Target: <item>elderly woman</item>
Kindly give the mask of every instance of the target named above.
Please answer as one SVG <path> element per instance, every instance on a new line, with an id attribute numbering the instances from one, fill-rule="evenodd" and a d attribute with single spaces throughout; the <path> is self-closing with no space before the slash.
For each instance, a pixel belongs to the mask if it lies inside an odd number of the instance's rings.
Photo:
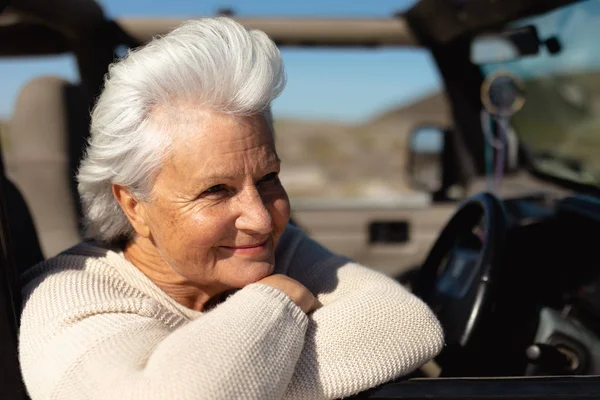
<path id="1" fill-rule="evenodd" d="M 443 337 L 438 321 L 426 305 L 390 278 L 326 250 L 289 223 L 290 204 L 278 176 L 280 163 L 274 144 L 270 105 L 284 87 L 284 74 L 280 52 L 263 32 L 246 29 L 228 18 L 210 18 L 187 23 L 112 65 L 92 115 L 91 140 L 77 177 L 90 240 L 32 268 L 24 277 L 24 306 L 20 336 L 20 354 L 23 376 L 31 399 L 197 399 L 201 398 L 306 399 L 336 398 L 351 395 L 406 374 L 435 356 L 442 349 Z"/>

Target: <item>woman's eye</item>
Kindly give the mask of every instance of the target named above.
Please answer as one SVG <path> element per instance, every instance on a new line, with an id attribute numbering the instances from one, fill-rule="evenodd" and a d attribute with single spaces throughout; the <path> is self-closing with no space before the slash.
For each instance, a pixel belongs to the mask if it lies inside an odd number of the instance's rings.
<path id="1" fill-rule="evenodd" d="M 209 188 L 202 193 L 204 194 L 213 194 L 218 193 L 222 191 L 226 190 L 225 185 L 219 184 L 220 185 L 215 185 Z"/>
<path id="2" fill-rule="evenodd" d="M 261 179 L 260 182 L 275 182 L 279 180 L 277 171 L 272 173 L 268 174 Z"/>

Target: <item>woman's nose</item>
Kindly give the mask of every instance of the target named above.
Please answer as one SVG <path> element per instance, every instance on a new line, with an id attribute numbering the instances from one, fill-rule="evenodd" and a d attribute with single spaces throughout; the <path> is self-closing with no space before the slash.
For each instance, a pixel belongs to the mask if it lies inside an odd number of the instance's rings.
<path id="1" fill-rule="evenodd" d="M 271 233 L 273 226 L 272 218 L 258 190 L 255 187 L 244 191 L 245 192 L 238 195 L 239 205 L 239 215 L 236 221 L 236 228 L 239 230 L 251 231 L 256 233 L 265 234 Z"/>

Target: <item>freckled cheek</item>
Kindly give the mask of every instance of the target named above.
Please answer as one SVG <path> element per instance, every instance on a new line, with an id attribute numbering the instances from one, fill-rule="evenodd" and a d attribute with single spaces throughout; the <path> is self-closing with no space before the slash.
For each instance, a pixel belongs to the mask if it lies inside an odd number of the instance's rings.
<path id="1" fill-rule="evenodd" d="M 231 233 L 235 228 L 235 221 L 225 207 L 216 207 L 210 211 L 204 210 L 195 214 L 188 215 L 182 223 L 184 227 L 185 236 L 182 241 L 189 247 L 205 251 L 223 244 L 223 242 Z"/>

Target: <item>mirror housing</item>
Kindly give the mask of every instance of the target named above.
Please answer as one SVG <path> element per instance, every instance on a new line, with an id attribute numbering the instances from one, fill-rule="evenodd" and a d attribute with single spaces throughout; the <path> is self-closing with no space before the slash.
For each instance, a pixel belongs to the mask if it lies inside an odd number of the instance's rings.
<path id="1" fill-rule="evenodd" d="M 442 158 L 444 147 L 446 133 L 444 129 L 433 125 L 423 125 L 417 127 L 410 132 L 408 147 L 407 176 L 412 187 L 417 190 L 432 193 L 439 191 L 442 187 L 442 173 L 443 165 Z"/>

